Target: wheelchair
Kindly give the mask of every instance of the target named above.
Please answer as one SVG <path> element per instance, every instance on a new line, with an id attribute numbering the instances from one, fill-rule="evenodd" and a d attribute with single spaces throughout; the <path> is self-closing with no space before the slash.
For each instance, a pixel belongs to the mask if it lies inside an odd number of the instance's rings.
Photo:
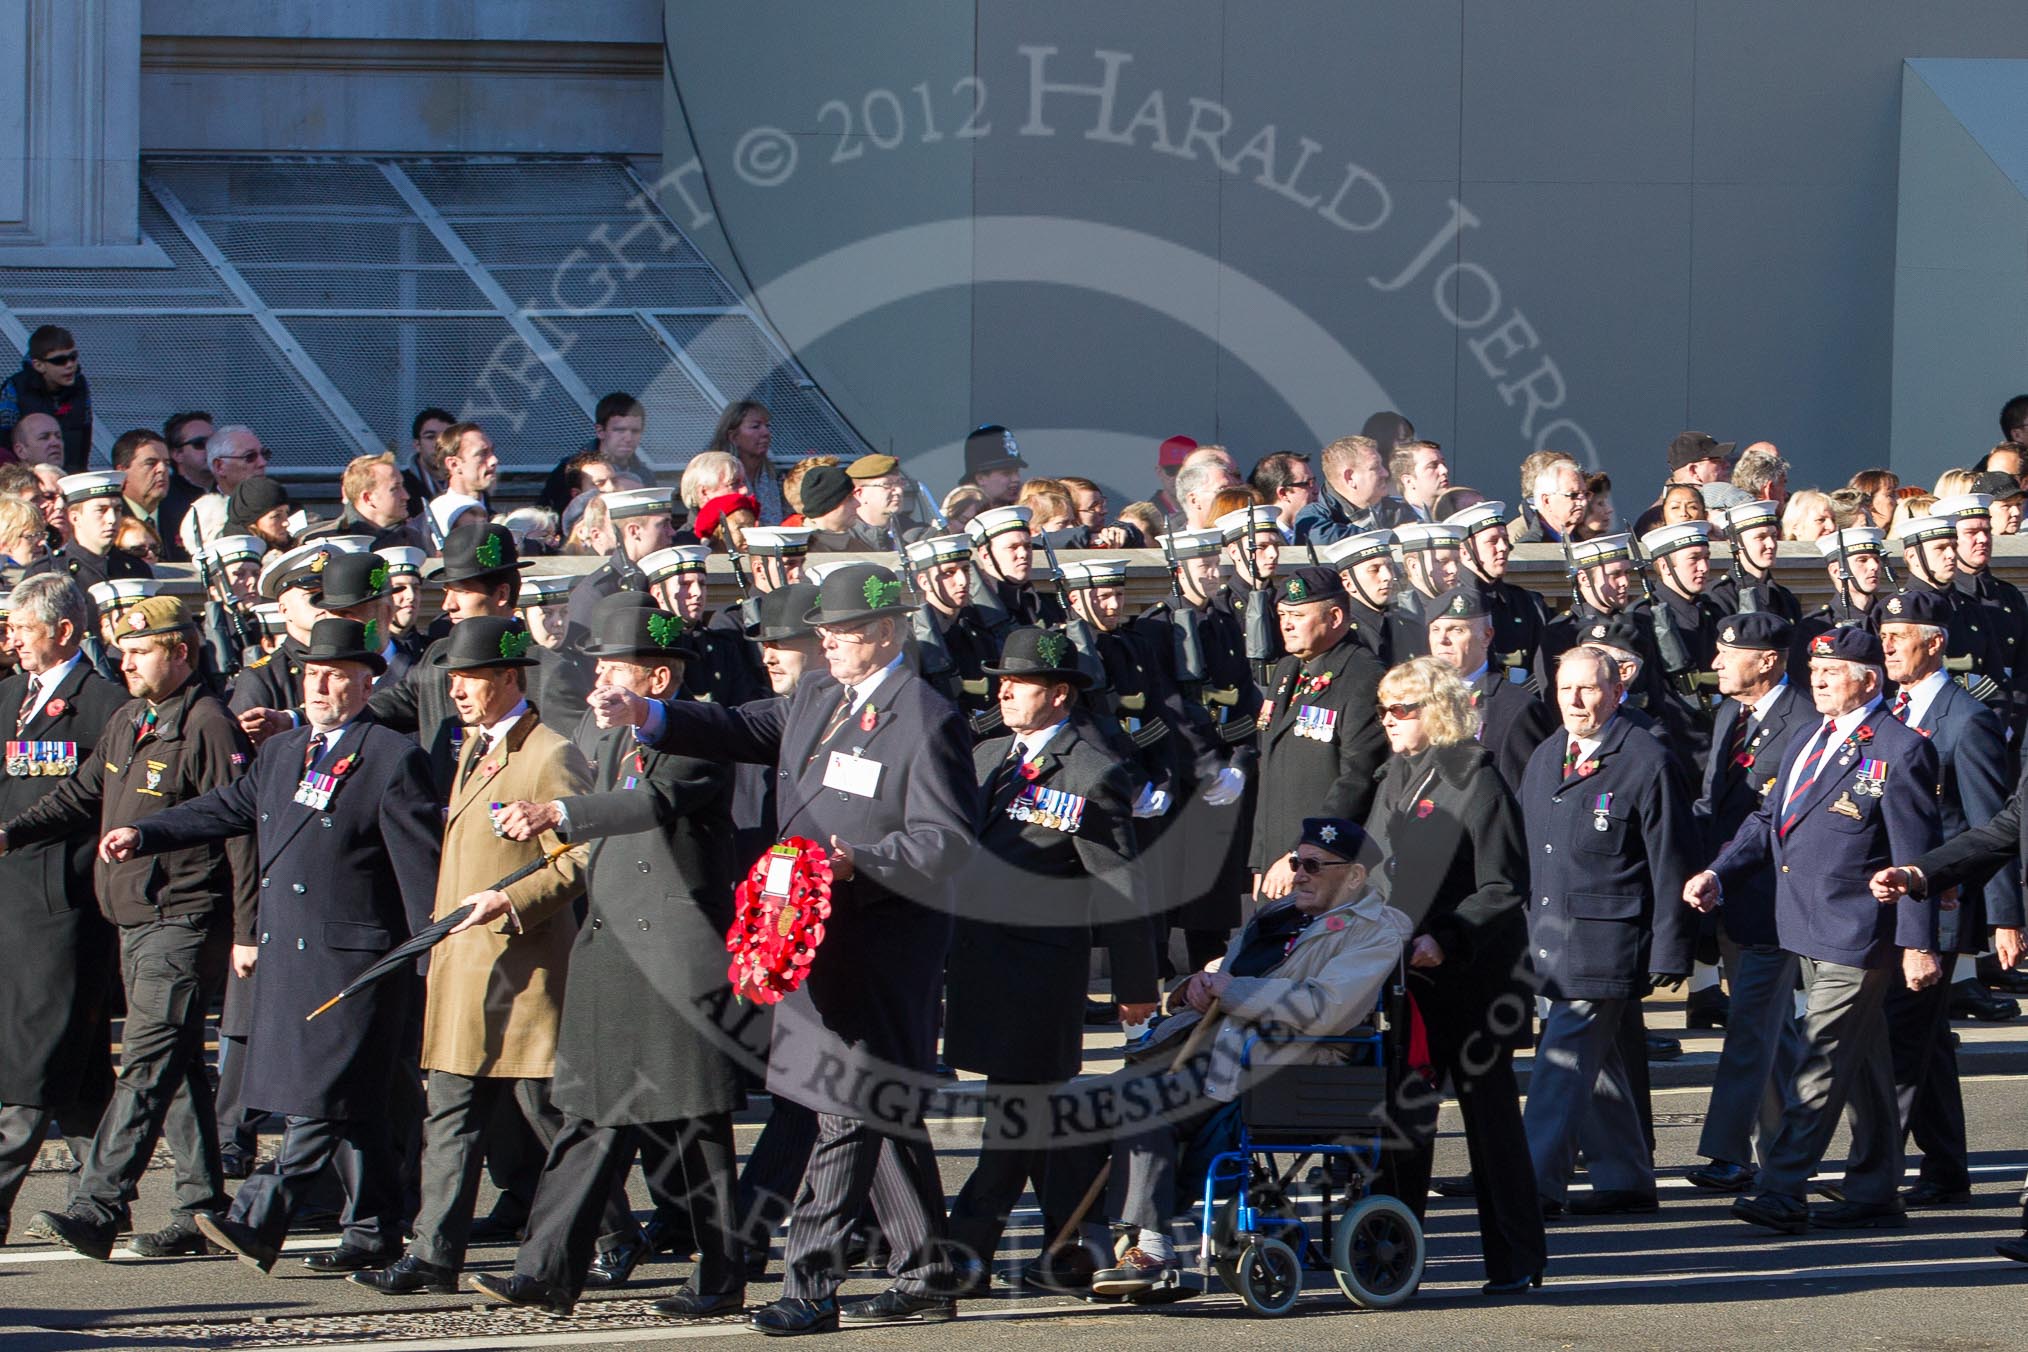
<path id="1" fill-rule="evenodd" d="M 1339 1061 L 1276 1067 L 1240 1097 L 1237 1145 L 1210 1158 L 1204 1184 L 1200 1262 L 1256 1314 L 1275 1317 L 1291 1310 L 1301 1295 L 1310 1243 L 1308 1227 L 1292 1201 L 1292 1184 L 1313 1158 L 1323 1166 L 1326 1185 L 1318 1253 L 1326 1255 L 1341 1292 L 1356 1305 L 1370 1310 L 1394 1309 L 1412 1298 L 1422 1279 L 1426 1256 L 1425 1234 L 1412 1210 L 1397 1198 L 1368 1192 L 1365 1182 L 1378 1168 L 1383 1146 L 1381 1127 L 1391 1088 L 1384 1027 L 1369 1022 L 1343 1036 L 1284 1038 L 1274 1046 L 1329 1045 L 1346 1049 Z M 1241 1047 L 1242 1074 L 1261 1038 L 1254 1032 Z M 1342 1191 L 1330 1179 L 1335 1166 L 1351 1176 Z"/>

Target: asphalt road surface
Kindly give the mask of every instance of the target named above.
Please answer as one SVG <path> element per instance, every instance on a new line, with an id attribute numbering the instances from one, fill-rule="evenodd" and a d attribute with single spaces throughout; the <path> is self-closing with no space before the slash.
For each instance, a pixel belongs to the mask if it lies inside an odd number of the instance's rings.
<path id="1" fill-rule="evenodd" d="M 1431 1199 L 1428 1273 L 1414 1302 L 1393 1313 L 1360 1312 L 1340 1295 L 1328 1271 L 1312 1271 L 1303 1299 L 1280 1321 L 1259 1320 L 1219 1287 L 1158 1310 L 1008 1294 L 963 1303 L 959 1325 L 832 1334 L 828 1345 L 940 1349 L 955 1337 L 984 1349 L 1113 1352 L 1230 1345 L 1234 1338 L 1296 1338 L 1315 1348 L 1419 1345 L 1580 1348 L 2020 1348 L 2028 1321 L 2028 1267 L 1996 1257 L 1993 1243 L 2020 1232 L 2019 1196 L 2028 1162 L 2028 1076 L 1974 1073 L 1965 1083 L 1976 1183 L 1970 1207 L 1912 1215 L 1908 1230 L 1780 1237 L 1730 1219 L 1726 1203 L 1686 1184 L 1706 1095 L 1697 1085 L 1658 1088 L 1655 1099 L 1664 1209 L 1659 1216 L 1551 1222 L 1549 1284 L 1525 1301 L 1484 1301 L 1471 1202 Z M 332 1234 L 296 1234 L 271 1278 L 226 1257 L 146 1261 L 118 1251 L 109 1265 L 25 1241 L 27 1216 L 60 1200 L 60 1176 L 32 1174 L 14 1211 L 14 1241 L 0 1250 L 0 1347 L 9 1352 L 85 1349 L 314 1347 L 345 1348 L 675 1347 L 708 1338 L 756 1338 L 738 1319 L 681 1324 L 655 1317 L 649 1302 L 677 1288 L 689 1266 L 664 1259 L 640 1269 L 626 1289 L 585 1299 L 568 1322 L 481 1306 L 475 1296 L 391 1298 L 301 1268 L 300 1254 L 336 1244 Z M 978 1124 L 959 1120 L 936 1129 L 946 1186 L 953 1191 L 967 1173 Z M 1437 1174 L 1465 1172 L 1464 1145 L 1453 1110 L 1445 1109 Z M 167 1216 L 167 1172 L 149 1172 L 136 1219 L 150 1228 Z M 1001 1262 L 1028 1255 L 1040 1240 L 1033 1211 L 1018 1214 Z M 512 1264 L 509 1248 L 475 1248 L 469 1271 L 503 1271 Z M 867 1272 L 847 1286 L 847 1295 L 878 1291 L 882 1279 Z M 756 1304 L 778 1293 L 773 1280 L 748 1288 Z M 758 1127 L 742 1125 L 742 1148 Z"/>

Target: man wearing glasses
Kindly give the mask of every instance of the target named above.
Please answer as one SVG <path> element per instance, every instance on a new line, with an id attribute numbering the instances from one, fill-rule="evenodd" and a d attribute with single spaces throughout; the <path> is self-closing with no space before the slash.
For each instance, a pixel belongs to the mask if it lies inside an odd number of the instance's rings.
<path id="1" fill-rule="evenodd" d="M 228 523 L 229 500 L 234 490 L 249 479 L 265 476 L 272 457 L 252 428 L 237 425 L 219 428 L 206 438 L 205 460 L 214 481 L 214 491 L 192 503 L 177 532 L 185 551 L 194 557 L 197 551 L 221 536 L 238 532 Z"/>
<path id="2" fill-rule="evenodd" d="M 180 529 L 189 509 L 197 500 L 215 489 L 215 480 L 208 463 L 208 443 L 215 429 L 211 414 L 202 411 L 188 410 L 171 415 L 163 424 L 162 439 L 167 446 L 171 464 L 169 486 L 158 510 L 161 536 L 165 542 L 175 541 L 180 547 Z"/>
<path id="3" fill-rule="evenodd" d="M 66 474 L 76 474 L 86 467 L 91 447 L 92 413 L 89 386 L 82 374 L 77 343 L 69 330 L 46 324 L 32 332 L 21 370 L 0 384 L 0 434 L 8 434 L 27 415 L 39 413 L 53 417 L 63 430 L 62 466 Z"/>

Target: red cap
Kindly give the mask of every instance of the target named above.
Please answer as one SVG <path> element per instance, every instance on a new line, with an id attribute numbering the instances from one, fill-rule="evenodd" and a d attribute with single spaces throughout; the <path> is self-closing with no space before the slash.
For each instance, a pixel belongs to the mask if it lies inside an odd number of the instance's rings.
<path id="1" fill-rule="evenodd" d="M 1158 468 L 1180 467 L 1184 463 L 1190 453 L 1198 449 L 1199 443 L 1189 436 L 1178 435 L 1170 437 L 1161 443 L 1158 455 Z"/>
<path id="2" fill-rule="evenodd" d="M 707 539 L 718 528 L 725 516 L 735 511 L 744 510 L 752 514 L 757 520 L 760 514 L 759 504 L 753 496 L 744 494 L 723 494 L 705 503 L 698 513 L 694 528 L 697 535 L 702 539 Z"/>

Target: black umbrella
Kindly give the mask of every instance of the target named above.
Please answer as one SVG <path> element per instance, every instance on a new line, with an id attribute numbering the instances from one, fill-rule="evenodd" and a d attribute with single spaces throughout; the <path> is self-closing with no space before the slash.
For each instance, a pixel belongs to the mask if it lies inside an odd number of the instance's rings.
<path id="1" fill-rule="evenodd" d="M 335 995 L 306 1016 L 306 1021 L 312 1020 L 341 1001 L 405 966 L 409 961 L 432 948 L 468 917 L 473 908 L 466 904 L 421 930 L 376 961 Z M 518 868 L 485 890 L 503 890 L 545 868 L 572 848 L 566 843 Z"/>

